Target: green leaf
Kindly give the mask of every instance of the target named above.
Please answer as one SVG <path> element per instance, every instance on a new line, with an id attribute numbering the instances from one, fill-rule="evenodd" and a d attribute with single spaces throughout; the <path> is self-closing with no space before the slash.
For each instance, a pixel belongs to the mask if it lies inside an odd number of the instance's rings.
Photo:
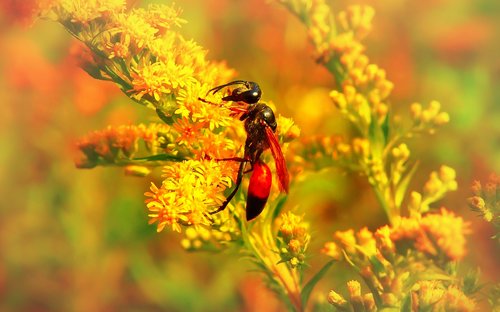
<path id="1" fill-rule="evenodd" d="M 133 158 L 133 160 L 153 161 L 174 161 L 179 162 L 187 160 L 186 158 L 180 156 L 168 154 L 157 154 L 155 155 L 143 157 Z"/>
<path id="2" fill-rule="evenodd" d="M 384 145 L 386 145 L 388 141 L 390 133 L 390 111 L 386 116 L 384 121 L 381 125 L 381 128 L 384 139 Z"/>
<path id="3" fill-rule="evenodd" d="M 162 109 L 158 108 L 156 108 L 156 111 L 157 115 L 165 124 L 170 125 L 174 123 L 174 118 L 173 120 L 172 116 L 168 116 L 164 113 Z"/>
<path id="4" fill-rule="evenodd" d="M 374 269 L 374 273 L 378 274 L 386 271 L 383 263 L 375 256 L 371 256 L 369 259 L 369 260 L 372 265 Z"/>
<path id="5" fill-rule="evenodd" d="M 272 219 L 270 220 L 274 221 L 279 215 L 283 209 L 285 202 L 286 204 L 287 196 L 283 196 L 285 197 L 280 198 L 276 204 L 275 208 L 272 212 Z"/>
<path id="6" fill-rule="evenodd" d="M 307 283 L 302 290 L 301 295 L 301 299 L 303 307 L 305 307 L 306 306 L 311 293 L 315 286 L 323 277 L 327 272 L 334 262 L 336 262 L 335 260 L 331 260 L 324 265 Z"/>
<path id="7" fill-rule="evenodd" d="M 401 307 L 401 312 L 412 312 L 412 297 L 410 292 L 403 300 L 403 303 Z"/>
<path id="8" fill-rule="evenodd" d="M 397 188 L 395 192 L 395 203 L 397 207 L 400 207 L 405 197 L 406 193 L 407 190 L 412 178 L 415 173 L 419 163 L 415 162 L 410 169 L 403 177 L 397 187 Z"/>

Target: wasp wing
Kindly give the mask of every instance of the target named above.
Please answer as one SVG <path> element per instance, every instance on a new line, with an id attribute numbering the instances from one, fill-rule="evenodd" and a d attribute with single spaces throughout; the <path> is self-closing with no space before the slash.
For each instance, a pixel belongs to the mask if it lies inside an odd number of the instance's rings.
<path id="1" fill-rule="evenodd" d="M 280 191 L 288 193 L 289 189 L 289 176 L 286 164 L 277 136 L 269 126 L 265 126 L 267 139 L 275 162 L 278 178 L 279 186 Z"/>

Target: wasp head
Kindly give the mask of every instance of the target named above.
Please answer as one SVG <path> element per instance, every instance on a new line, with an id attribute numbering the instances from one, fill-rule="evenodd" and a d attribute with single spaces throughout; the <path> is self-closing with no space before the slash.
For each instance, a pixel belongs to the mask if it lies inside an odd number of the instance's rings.
<path id="1" fill-rule="evenodd" d="M 222 98 L 225 101 L 244 102 L 248 104 L 256 104 L 260 100 L 262 92 L 259 86 L 256 82 L 237 80 L 238 81 L 233 81 L 223 85 L 214 88 L 210 90 L 214 94 L 224 88 L 235 85 L 240 85 L 231 91 L 231 94 Z"/>

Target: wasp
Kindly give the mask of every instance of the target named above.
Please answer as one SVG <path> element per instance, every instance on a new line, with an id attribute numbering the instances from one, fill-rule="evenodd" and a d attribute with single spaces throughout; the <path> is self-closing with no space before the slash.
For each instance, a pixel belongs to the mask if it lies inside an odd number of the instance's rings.
<path id="1" fill-rule="evenodd" d="M 213 94 L 225 89 L 229 90 L 228 95 L 222 97 L 222 101 L 231 101 L 239 104 L 230 109 L 243 121 L 247 136 L 245 144 L 243 157 L 238 157 L 219 159 L 240 162 L 234 188 L 219 208 L 209 214 L 215 214 L 225 209 L 237 192 L 241 184 L 244 174 L 252 172 L 248 188 L 246 207 L 246 217 L 247 221 L 253 220 L 263 211 L 270 193 L 272 182 L 272 173 L 268 166 L 261 159 L 261 154 L 269 148 L 275 161 L 279 190 L 288 194 L 289 186 L 289 176 L 285 160 L 276 134 L 277 124 L 273 110 L 267 105 L 259 102 L 262 93 L 258 84 L 250 81 L 236 80 L 210 89 L 207 94 L 211 92 Z M 202 98 L 198 98 L 203 102 L 217 105 Z M 250 169 L 245 171 L 246 164 L 250 164 Z"/>

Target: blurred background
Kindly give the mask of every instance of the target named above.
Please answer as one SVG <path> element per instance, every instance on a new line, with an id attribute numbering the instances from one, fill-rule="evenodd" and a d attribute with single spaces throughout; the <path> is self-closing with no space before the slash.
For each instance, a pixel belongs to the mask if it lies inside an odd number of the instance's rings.
<path id="1" fill-rule="evenodd" d="M 149 179 L 125 177 L 120 168 L 75 169 L 75 139 L 91 131 L 113 125 L 155 121 L 153 113 L 133 103 L 111 84 L 94 80 L 77 67 L 71 56 L 73 40 L 58 24 L 41 20 L 34 22 L 31 12 L 33 1 L 0 0 L 0 311 L 279 311 L 282 307 L 261 281 L 261 276 L 233 250 L 216 254 L 183 252 L 178 234 L 166 232 L 157 234 L 154 226 L 148 226 L 143 194 L 149 188 Z M 410 103 L 438 100 L 451 117 L 451 123 L 431 137 L 416 138 L 410 142 L 413 159 L 419 159 L 420 166 L 412 188 L 420 191 L 430 172 L 445 164 L 457 169 L 459 189 L 445 198 L 441 203 L 473 223 L 463 270 L 480 266 L 485 284 L 499 279 L 500 250 L 488 239 L 494 231 L 466 207 L 473 179 L 485 180 L 491 172 L 500 172 L 500 2 L 493 0 L 426 0 L 357 1 L 371 5 L 376 9 L 373 32 L 366 41 L 368 57 L 387 71 L 389 79 L 396 83 L 391 102 L 396 113 L 407 114 Z M 239 73 L 238 78 L 257 81 L 264 91 L 263 100 L 275 102 L 280 114 L 296 119 L 304 137 L 320 134 L 346 133 L 346 125 L 331 104 L 327 94 L 334 86 L 332 76 L 314 62 L 303 26 L 281 6 L 266 0 L 186 0 L 178 2 L 188 23 L 181 30 L 186 38 L 192 38 L 209 50 L 209 59 L 224 60 Z M 311 264 L 313 272 L 325 261 L 318 250 L 334 231 L 367 226 L 372 230 L 387 222 L 369 188 L 361 178 L 330 169 L 313 174 L 292 189 L 289 207 L 297 205 L 312 223 Z M 318 287 L 313 299 L 326 296 L 329 289 L 341 287 L 348 277 L 343 267 L 334 267 Z M 330 1 L 335 12 L 345 7 L 352 1 Z M 134 6 L 143 6 L 154 1 L 132 1 Z"/>

